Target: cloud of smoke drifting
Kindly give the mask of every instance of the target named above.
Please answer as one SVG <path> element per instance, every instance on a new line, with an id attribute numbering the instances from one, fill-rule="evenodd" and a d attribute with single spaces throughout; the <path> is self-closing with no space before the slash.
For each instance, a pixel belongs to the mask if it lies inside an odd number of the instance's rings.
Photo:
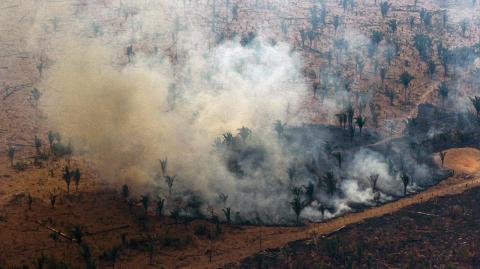
<path id="1" fill-rule="evenodd" d="M 46 90 L 43 99 L 44 110 L 50 122 L 65 138 L 69 140 L 77 151 L 94 161 L 101 177 L 117 185 L 128 183 L 140 193 L 160 194 L 165 197 L 168 193 L 165 181 L 160 176 L 160 159 L 168 158 L 168 174 L 177 176 L 173 189 L 175 193 L 193 192 L 208 204 L 217 204 L 218 192 L 229 194 L 229 204 L 243 206 L 234 210 L 251 217 L 256 212 L 267 212 L 273 209 L 272 216 L 288 206 L 287 191 L 269 199 L 279 185 L 278 181 L 287 181 L 285 169 L 287 158 L 281 154 L 273 127 L 276 120 L 295 124 L 304 119 L 299 110 L 305 89 L 299 72 L 301 63 L 298 57 L 292 54 L 288 45 L 280 43 L 274 45 L 259 37 L 248 46 L 241 46 L 238 40 L 227 41 L 210 49 L 205 46 L 195 44 L 208 38 L 199 31 L 184 30 L 179 35 L 178 42 L 193 39 L 195 43 L 178 44 L 178 62 L 174 65 L 167 59 L 168 55 L 162 53 L 149 55 L 138 50 L 134 63 L 119 66 L 118 59 L 125 62 L 126 56 L 121 55 L 128 43 L 123 46 L 106 45 L 105 42 L 82 38 L 58 38 L 54 64 L 49 69 L 41 85 Z M 266 156 L 263 165 L 269 169 L 251 170 L 245 179 L 239 180 L 227 170 L 223 160 L 212 146 L 214 139 L 226 132 L 237 133 L 237 129 L 243 126 L 253 129 L 251 143 L 263 148 Z M 169 32 L 175 30 L 162 28 L 156 30 L 152 23 L 157 12 L 148 12 L 136 15 L 135 20 L 141 17 L 150 34 Z"/>
<path id="2" fill-rule="evenodd" d="M 335 134 L 327 128 L 321 131 L 300 127 L 299 139 L 287 142 L 275 134 L 274 124 L 278 119 L 294 127 L 309 120 L 302 107 L 309 92 L 301 75 L 302 65 L 301 58 L 285 43 L 273 42 L 260 33 L 246 46 L 242 45 L 239 38 L 217 43 L 218 37 L 210 32 L 211 22 L 205 23 L 205 15 L 212 12 L 204 5 L 182 5 L 174 1 L 162 0 L 139 2 L 131 0 L 121 4 L 105 1 L 105 8 L 86 1 L 85 5 L 61 6 L 56 9 L 40 8 L 34 13 L 36 22 L 29 32 L 30 46 L 35 47 L 42 40 L 40 54 L 46 54 L 48 68 L 39 86 L 44 90 L 42 107 L 51 125 L 74 146 L 76 152 L 93 161 L 101 177 L 115 185 L 129 184 L 135 193 L 169 196 L 167 185 L 160 173 L 160 159 L 168 158 L 167 175 L 178 176 L 173 185 L 174 199 L 168 199 L 166 207 L 184 206 L 195 194 L 203 203 L 202 211 L 206 214 L 208 205 L 216 208 L 218 214 L 222 205 L 218 198 L 219 192 L 229 195 L 227 205 L 251 221 L 259 216 L 269 223 L 292 222 L 294 215 L 289 204 L 292 199 L 291 189 L 317 183 L 318 177 L 329 171 L 334 171 L 339 191 L 329 195 L 319 186 L 311 204 L 301 214 L 310 219 L 320 219 L 318 208 L 320 202 L 330 207 L 325 217 L 331 217 L 351 209 L 350 203 L 371 204 L 374 194 L 368 183 L 368 176 L 379 173 L 378 189 L 382 192 L 382 200 L 390 199 L 390 194 L 398 194 L 402 191 L 398 171 L 392 172 L 387 159 L 382 154 L 366 149 L 345 153 L 344 169 L 340 169 L 332 156 L 324 148 L 324 144 L 347 144 L 352 147 L 360 146 L 354 142 L 350 144 L 345 130 L 337 128 Z M 243 125 L 253 130 L 236 159 L 242 173 L 234 173 L 231 168 L 231 156 L 213 146 L 215 138 L 229 131 L 235 135 Z M 334 98 L 325 100 L 324 106 L 331 109 L 330 121 L 334 121 L 334 114 L 345 108 L 345 102 L 352 98 L 344 91 Z M 345 35 L 360 45 L 366 43 L 366 38 L 357 36 L 352 30 Z M 287 173 L 287 168 L 297 166 L 299 176 L 293 181 Z M 305 163 L 314 162 L 317 175 L 305 168 Z M 135 55 L 129 60 L 125 52 L 130 45 Z M 342 78 L 334 76 L 333 81 L 343 84 Z M 415 163 L 407 163 L 414 171 L 418 170 Z M 59 17 L 64 13 L 73 14 L 70 18 Z M 293 127 L 289 135 L 295 137 Z"/>

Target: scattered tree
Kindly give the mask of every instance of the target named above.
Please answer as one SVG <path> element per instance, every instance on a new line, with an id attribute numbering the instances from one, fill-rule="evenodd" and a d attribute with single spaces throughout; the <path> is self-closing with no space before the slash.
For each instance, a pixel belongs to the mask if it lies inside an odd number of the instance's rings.
<path id="1" fill-rule="evenodd" d="M 402 182 L 404 186 L 404 195 L 408 194 L 407 193 L 407 186 L 409 185 L 410 181 L 410 177 L 404 172 L 402 172 L 401 177 Z"/>
<path id="2" fill-rule="evenodd" d="M 445 157 L 447 153 L 448 152 L 444 151 L 442 152 L 441 150 L 439 153 L 439 156 L 441 161 L 441 165 L 443 168 L 444 164 Z"/>

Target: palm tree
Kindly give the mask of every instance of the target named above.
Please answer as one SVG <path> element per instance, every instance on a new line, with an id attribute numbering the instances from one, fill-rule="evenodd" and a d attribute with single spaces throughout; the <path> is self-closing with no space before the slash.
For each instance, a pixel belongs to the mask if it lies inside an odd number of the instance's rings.
<path id="1" fill-rule="evenodd" d="M 374 192 L 376 192 L 377 188 L 377 184 L 379 176 L 379 174 L 371 174 L 369 178 L 373 193 Z"/>
<path id="2" fill-rule="evenodd" d="M 385 67 L 381 67 L 379 71 L 379 73 L 382 85 L 384 85 L 384 82 L 386 78 L 387 72 L 388 71 Z"/>
<path id="3" fill-rule="evenodd" d="M 165 176 L 165 180 L 167 184 L 169 191 L 169 197 L 171 197 L 172 193 L 173 184 L 175 179 L 176 179 L 176 178 L 175 174 L 174 176 Z"/>
<path id="4" fill-rule="evenodd" d="M 360 134 L 361 136 L 362 130 L 366 122 L 366 118 L 361 116 L 361 115 L 355 118 L 355 122 L 358 126 L 359 128 Z"/>
<path id="5" fill-rule="evenodd" d="M 49 197 L 50 203 L 53 210 L 56 202 L 57 195 L 54 193 L 50 192 Z"/>
<path id="6" fill-rule="evenodd" d="M 282 137 L 284 133 L 286 125 L 286 123 L 283 123 L 279 120 L 277 120 L 274 125 L 274 128 L 277 133 L 278 137 Z"/>
<path id="7" fill-rule="evenodd" d="M 371 43 L 376 49 L 380 43 L 383 39 L 383 33 L 380 31 L 373 31 L 370 37 L 371 41 Z"/>
<path id="8" fill-rule="evenodd" d="M 382 17 L 385 18 L 387 15 L 391 6 L 392 5 L 387 2 L 387 1 L 380 3 L 380 8 Z"/>
<path id="9" fill-rule="evenodd" d="M 148 194 L 146 195 L 142 195 L 141 198 L 141 202 L 144 208 L 145 215 L 147 215 L 150 199 L 150 196 Z"/>
<path id="10" fill-rule="evenodd" d="M 443 108 L 445 104 L 445 101 L 448 97 L 449 92 L 449 88 L 447 86 L 445 82 L 442 82 L 438 89 L 438 92 L 442 99 L 442 104 Z"/>
<path id="11" fill-rule="evenodd" d="M 387 23 L 388 27 L 390 28 L 391 32 L 395 33 L 396 32 L 398 27 L 398 23 L 397 20 L 393 19 L 391 21 L 390 19 Z"/>
<path id="12" fill-rule="evenodd" d="M 226 207 L 226 203 L 227 201 L 229 196 L 223 193 L 219 193 L 218 196 L 219 198 L 222 202 L 224 207 Z"/>
<path id="13" fill-rule="evenodd" d="M 445 150 L 444 152 L 440 151 L 439 154 L 439 156 L 441 161 L 441 165 L 443 168 L 444 164 L 445 157 L 447 153 Z"/>
<path id="14" fill-rule="evenodd" d="M 158 197 L 156 209 L 158 216 L 160 217 L 162 216 L 162 212 L 164 207 L 165 199 L 163 199 L 160 197 Z"/>
<path id="15" fill-rule="evenodd" d="M 345 128 L 346 124 L 347 118 L 346 114 L 343 112 L 341 113 L 339 113 L 335 115 L 337 118 L 339 122 L 339 126 L 342 128 Z"/>
<path id="16" fill-rule="evenodd" d="M 470 99 L 476 111 L 476 115 L 478 119 L 480 116 L 480 97 L 476 96 L 473 97 L 475 98 L 470 97 Z"/>
<path id="17" fill-rule="evenodd" d="M 340 26 L 341 22 L 340 16 L 339 15 L 335 15 L 333 19 L 333 23 L 335 35 L 336 35 L 338 27 Z"/>
<path id="18" fill-rule="evenodd" d="M 122 187 L 122 196 L 125 200 L 128 199 L 130 193 L 129 188 L 127 184 L 124 184 Z"/>
<path id="19" fill-rule="evenodd" d="M 56 134 L 53 131 L 49 131 L 47 135 L 49 143 L 51 153 L 52 151 L 53 153 L 53 143 L 54 143 L 56 138 Z"/>
<path id="20" fill-rule="evenodd" d="M 410 84 L 410 82 L 415 78 L 406 71 L 404 71 L 400 76 L 400 80 L 404 88 L 404 97 L 405 103 L 406 105 L 408 101 L 407 98 L 407 94 L 408 88 Z"/>
<path id="21" fill-rule="evenodd" d="M 462 34 L 462 35 L 464 38 L 469 24 L 469 23 L 467 19 L 465 19 L 460 22 L 460 26 Z"/>
<path id="22" fill-rule="evenodd" d="M 166 157 L 165 159 L 161 159 L 160 162 L 161 167 L 162 175 L 165 176 L 167 172 L 167 168 L 168 160 Z"/>
<path id="23" fill-rule="evenodd" d="M 81 173 L 79 169 L 80 168 L 76 168 L 73 172 L 73 177 L 75 185 L 75 191 L 78 192 L 78 187 L 81 176 Z"/>
<path id="24" fill-rule="evenodd" d="M 407 187 L 410 182 L 410 177 L 404 172 L 402 172 L 401 179 L 404 186 L 404 195 L 408 194 L 407 193 Z"/>
<path id="25" fill-rule="evenodd" d="M 427 72 L 430 77 L 431 78 L 432 78 L 436 71 L 436 65 L 434 61 L 430 59 L 427 64 Z"/>
<path id="26" fill-rule="evenodd" d="M 298 227 L 299 223 L 299 219 L 300 215 L 304 208 L 305 208 L 306 204 L 304 201 L 302 201 L 299 195 L 295 195 L 293 199 L 290 203 L 290 205 L 296 216 L 296 224 Z"/>
<path id="27" fill-rule="evenodd" d="M 15 151 L 16 150 L 14 146 L 10 145 L 8 145 L 7 151 L 7 155 L 10 161 L 11 168 L 12 166 L 13 168 L 13 163 L 14 159 Z"/>
<path id="28" fill-rule="evenodd" d="M 238 129 L 239 133 L 239 135 L 245 143 L 247 139 L 251 134 L 252 132 L 249 128 L 242 126 L 243 127 Z"/>
<path id="29" fill-rule="evenodd" d="M 69 193 L 71 180 L 72 178 L 72 173 L 70 171 L 68 166 L 65 166 L 63 176 L 64 181 L 66 182 L 67 188 L 67 193 Z"/>
<path id="30" fill-rule="evenodd" d="M 80 245 L 85 234 L 84 233 L 80 226 L 74 226 L 74 227 L 71 232 L 71 237 Z"/>
<path id="31" fill-rule="evenodd" d="M 31 210 L 32 202 L 33 204 L 33 199 L 30 193 L 29 193 L 27 197 L 27 201 L 29 210 Z"/>
<path id="32" fill-rule="evenodd" d="M 225 216 L 227 223 L 228 224 L 232 223 L 231 222 L 231 209 L 232 208 L 228 207 L 223 209 L 222 210 Z"/>
<path id="33" fill-rule="evenodd" d="M 342 153 L 339 151 L 337 151 L 331 154 L 337 159 L 337 160 L 339 168 L 341 169 L 341 166 L 343 159 Z"/>
<path id="34" fill-rule="evenodd" d="M 225 145 L 229 146 L 233 145 L 234 141 L 234 137 L 232 133 L 231 132 L 227 132 L 223 134 L 223 141 Z"/>
<path id="35" fill-rule="evenodd" d="M 37 136 L 35 134 L 34 141 L 34 147 L 36 148 L 36 152 L 37 156 L 40 156 L 41 154 L 40 150 L 42 145 L 42 143 L 41 139 Z"/>
<path id="36" fill-rule="evenodd" d="M 336 192 L 337 188 L 337 182 L 333 173 L 332 172 L 328 172 L 320 179 L 322 179 L 322 183 L 326 186 L 326 190 L 327 194 L 333 195 Z"/>
<path id="37" fill-rule="evenodd" d="M 314 184 L 311 182 L 307 183 L 309 184 L 303 186 L 305 195 L 306 195 L 307 199 L 306 201 L 308 204 L 312 202 L 314 198 L 314 194 L 315 190 Z"/>

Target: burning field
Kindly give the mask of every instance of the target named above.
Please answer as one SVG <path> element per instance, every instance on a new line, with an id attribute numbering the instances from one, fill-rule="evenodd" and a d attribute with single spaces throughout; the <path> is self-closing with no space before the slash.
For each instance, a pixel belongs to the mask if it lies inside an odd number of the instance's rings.
<path id="1" fill-rule="evenodd" d="M 474 1 L 332 1 L 278 1 L 62 0 L 6 0 L 0 4 L 1 85 L 0 108 L 0 239 L 0 268 L 146 268 L 166 267 L 212 268 L 226 266 L 286 268 L 306 259 L 305 268 L 351 266 L 354 258 L 343 246 L 342 258 L 318 256 L 309 259 L 301 255 L 315 251 L 309 243 L 300 243 L 303 253 L 264 266 L 264 253 L 237 264 L 240 260 L 269 248 L 279 248 L 292 241 L 314 238 L 329 247 L 331 240 L 320 238 L 350 224 L 349 230 L 364 226 L 356 223 L 376 216 L 371 225 L 392 229 L 382 216 L 418 204 L 439 196 L 456 194 L 479 185 L 480 154 L 476 148 L 480 142 L 479 4 Z M 370 253 L 368 257 L 388 267 L 399 265 Z M 358 228 L 362 238 L 369 233 Z M 343 230 L 340 237 L 351 238 Z M 447 197 L 443 206 L 451 206 Z"/>

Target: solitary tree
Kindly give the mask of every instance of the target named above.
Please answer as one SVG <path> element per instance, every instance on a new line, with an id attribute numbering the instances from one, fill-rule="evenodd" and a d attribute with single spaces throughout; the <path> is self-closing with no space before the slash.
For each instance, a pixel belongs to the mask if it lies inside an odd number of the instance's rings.
<path id="1" fill-rule="evenodd" d="M 124 184 L 122 187 L 122 196 L 125 200 L 128 199 L 130 193 L 129 188 L 127 184 Z"/>
<path id="2" fill-rule="evenodd" d="M 35 134 L 34 141 L 34 148 L 35 146 L 37 156 L 40 156 L 41 154 L 41 150 L 40 152 L 42 144 L 42 143 L 41 139 L 37 136 Z"/>
<path id="3" fill-rule="evenodd" d="M 57 195 L 57 194 L 50 192 L 49 197 L 50 202 L 52 209 L 54 209 L 56 201 Z"/>
<path id="4" fill-rule="evenodd" d="M 355 118 L 355 122 L 359 128 L 360 136 L 362 132 L 362 130 L 366 122 L 366 118 L 361 116 L 361 115 Z"/>
<path id="5" fill-rule="evenodd" d="M 9 159 L 11 167 L 13 167 L 13 163 L 15 154 L 15 150 L 16 150 L 14 146 L 10 145 L 9 145 L 7 149 L 7 155 Z"/>
<path id="6" fill-rule="evenodd" d="M 398 23 L 397 20 L 393 19 L 391 21 L 390 19 L 387 23 L 388 26 L 391 32 L 394 33 L 396 32 L 398 27 Z"/>
<path id="7" fill-rule="evenodd" d="M 439 153 L 439 156 L 441 161 L 441 165 L 443 168 L 444 164 L 445 157 L 447 153 L 448 152 L 444 151 L 442 152 L 441 150 Z"/>
<path id="8" fill-rule="evenodd" d="M 243 127 L 238 129 L 239 133 L 239 135 L 242 139 L 243 142 L 246 142 L 247 138 L 251 135 L 252 131 L 248 128 L 243 126 Z"/>
<path id="9" fill-rule="evenodd" d="M 33 204 L 33 199 L 31 195 L 30 196 L 30 192 L 27 197 L 28 209 L 31 210 L 32 202 Z"/>
<path id="10" fill-rule="evenodd" d="M 400 76 L 400 80 L 403 86 L 404 92 L 404 100 L 406 105 L 408 101 L 407 93 L 408 89 L 410 82 L 415 78 L 406 71 L 404 71 Z"/>
<path id="11" fill-rule="evenodd" d="M 224 207 L 226 207 L 226 204 L 228 199 L 228 195 L 227 195 L 223 193 L 219 193 L 218 196 L 220 200 L 223 204 Z"/>
<path id="12" fill-rule="evenodd" d="M 160 161 L 162 174 L 164 176 L 168 175 L 167 174 L 167 168 L 168 160 L 166 157 L 165 159 L 161 159 Z"/>
<path id="13" fill-rule="evenodd" d="M 379 178 L 379 174 L 371 174 L 369 178 L 370 182 L 373 192 L 376 192 L 377 188 L 377 183 Z"/>
<path id="14" fill-rule="evenodd" d="M 146 216 L 147 214 L 150 201 L 150 197 L 148 194 L 146 195 L 141 196 L 141 202 L 144 208 L 144 212 Z"/>
<path id="15" fill-rule="evenodd" d="M 333 23 L 335 35 L 336 35 L 338 27 L 341 25 L 341 19 L 339 15 L 335 15 L 333 18 Z"/>
<path id="16" fill-rule="evenodd" d="M 169 197 L 171 197 L 172 193 L 173 184 L 175 179 L 176 179 L 176 178 L 175 174 L 174 176 L 165 176 L 165 180 L 167 184 L 169 191 Z"/>
<path id="17" fill-rule="evenodd" d="M 296 216 L 296 224 L 298 227 L 299 223 L 299 219 L 300 215 L 304 208 L 305 208 L 306 204 L 303 200 L 302 202 L 300 195 L 294 195 L 294 196 L 293 200 L 290 203 L 290 205 Z"/>
<path id="18" fill-rule="evenodd" d="M 342 153 L 339 151 L 337 151 L 331 154 L 336 158 L 336 159 L 338 163 L 339 168 L 341 169 L 341 167 L 343 159 Z"/>
<path id="19" fill-rule="evenodd" d="M 462 34 L 462 35 L 464 38 L 469 24 L 469 23 L 467 19 L 465 19 L 460 22 L 460 26 Z"/>
<path id="20" fill-rule="evenodd" d="M 277 133 L 278 137 L 282 137 L 284 134 L 285 129 L 286 125 L 286 123 L 282 123 L 282 121 L 278 120 L 277 120 L 274 125 L 274 128 Z"/>
<path id="21" fill-rule="evenodd" d="M 390 9 L 391 5 L 391 3 L 390 5 L 387 1 L 380 3 L 380 8 L 382 17 L 385 18 L 387 15 Z"/>
<path id="22" fill-rule="evenodd" d="M 322 181 L 326 188 L 326 192 L 331 195 L 332 195 L 336 192 L 337 188 L 337 182 L 333 173 L 332 172 L 328 172 L 322 177 Z"/>
<path id="23" fill-rule="evenodd" d="M 49 131 L 47 135 L 49 143 L 50 151 L 53 152 L 53 145 L 55 141 L 56 137 L 56 135 L 53 131 Z"/>
<path id="24" fill-rule="evenodd" d="M 401 179 L 404 186 L 404 195 L 408 194 L 407 193 L 407 187 L 410 182 L 410 177 L 404 172 L 402 172 Z"/>
<path id="25" fill-rule="evenodd" d="M 222 210 L 225 216 L 225 218 L 227 222 L 227 224 L 230 224 L 231 222 L 231 208 L 229 207 L 227 207 L 223 209 Z"/>
<path id="26" fill-rule="evenodd" d="M 63 176 L 64 181 L 66 182 L 67 188 L 67 193 L 69 193 L 71 180 L 72 178 L 72 173 L 70 171 L 68 166 L 65 166 Z"/>
<path id="27" fill-rule="evenodd" d="M 78 187 L 81 176 L 81 173 L 79 169 L 80 168 L 76 168 L 73 172 L 73 177 L 75 185 L 75 191 L 78 192 Z"/>
<path id="28" fill-rule="evenodd" d="M 164 207 L 165 199 L 164 199 L 160 197 L 158 197 L 156 208 L 157 214 L 160 218 L 162 215 L 163 209 Z"/>

